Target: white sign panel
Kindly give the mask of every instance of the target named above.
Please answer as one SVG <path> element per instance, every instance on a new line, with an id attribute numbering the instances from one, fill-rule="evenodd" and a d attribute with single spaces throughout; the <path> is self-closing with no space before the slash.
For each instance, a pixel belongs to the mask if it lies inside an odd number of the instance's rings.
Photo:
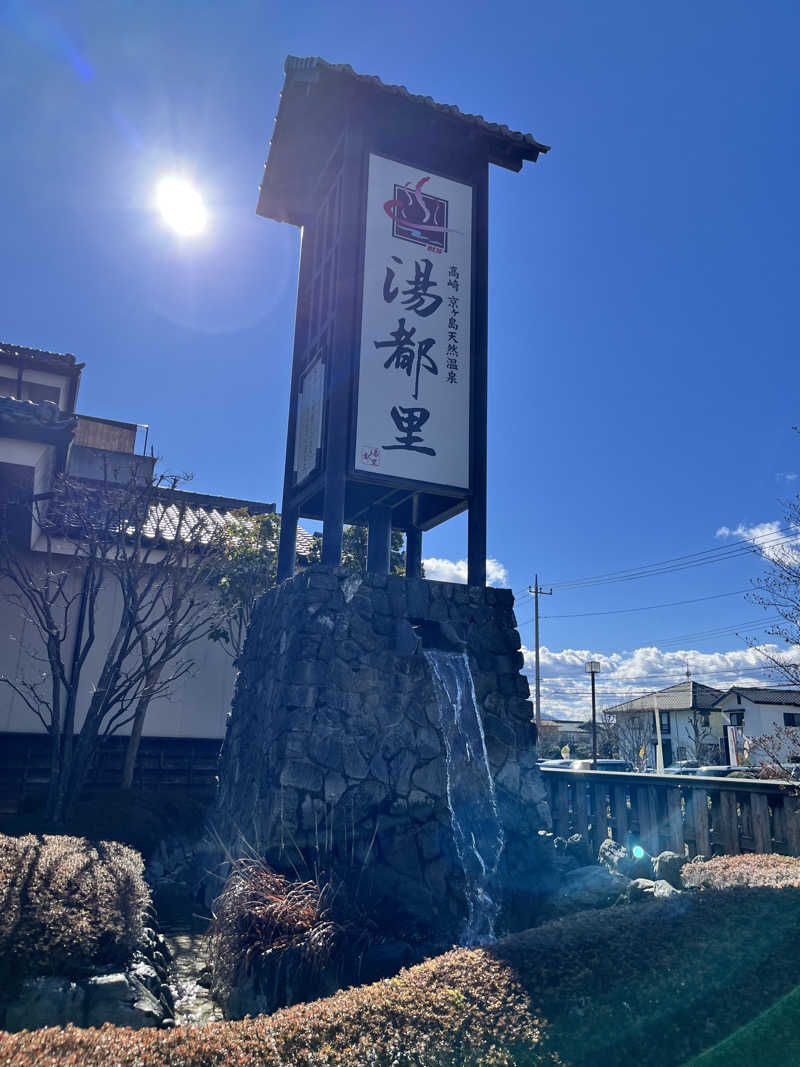
<path id="1" fill-rule="evenodd" d="M 362 323 L 357 418 L 355 469 L 454 487 L 469 488 L 470 342 L 472 187 L 371 154 L 369 168 Z"/>
<path id="2" fill-rule="evenodd" d="M 298 486 L 317 466 L 317 452 L 321 445 L 325 366 L 321 359 L 316 359 L 310 368 L 305 371 L 301 379 L 297 402 L 296 428 L 294 454 L 294 467 Z"/>

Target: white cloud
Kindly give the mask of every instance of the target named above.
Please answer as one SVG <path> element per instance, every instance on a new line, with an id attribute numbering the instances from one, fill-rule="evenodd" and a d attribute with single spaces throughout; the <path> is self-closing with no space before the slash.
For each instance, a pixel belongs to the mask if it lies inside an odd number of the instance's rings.
<path id="1" fill-rule="evenodd" d="M 722 690 L 737 685 L 777 685 L 781 680 L 767 670 L 758 648 L 739 649 L 722 652 L 706 653 L 693 650 L 665 651 L 652 646 L 606 655 L 587 649 L 566 649 L 556 651 L 543 646 L 540 650 L 542 713 L 547 716 L 586 719 L 591 713 L 590 682 L 584 670 L 584 663 L 590 659 L 600 660 L 601 671 L 596 680 L 598 709 L 615 705 L 631 698 L 685 681 L 687 660 L 691 668 L 691 679 Z M 534 651 L 523 647 L 524 669 L 529 678 L 533 693 Z M 763 649 L 778 657 L 792 658 L 790 651 L 780 651 L 776 645 L 762 645 Z"/>
<path id="2" fill-rule="evenodd" d="M 776 475 L 776 479 L 781 480 L 788 482 L 791 482 L 798 479 L 799 475 L 795 472 L 777 472 Z"/>
<path id="3" fill-rule="evenodd" d="M 466 584 L 467 580 L 467 560 L 452 561 L 447 559 L 432 557 L 423 560 L 426 578 L 432 580 Z M 490 557 L 487 561 L 487 584 L 494 586 L 507 587 L 509 580 L 508 572 L 502 563 Z"/>
<path id="4" fill-rule="evenodd" d="M 748 525 L 740 523 L 734 528 L 724 525 L 719 527 L 715 534 L 716 538 L 731 538 L 748 541 L 758 548 L 765 559 L 773 561 L 778 560 L 790 563 L 800 563 L 800 554 L 792 547 L 800 538 L 800 529 L 793 535 L 779 520 Z"/>

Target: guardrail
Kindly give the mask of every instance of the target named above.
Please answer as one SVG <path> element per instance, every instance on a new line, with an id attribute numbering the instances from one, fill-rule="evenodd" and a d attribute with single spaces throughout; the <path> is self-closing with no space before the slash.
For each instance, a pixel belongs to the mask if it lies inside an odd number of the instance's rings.
<path id="1" fill-rule="evenodd" d="M 540 768 L 549 793 L 554 833 L 564 837 L 579 832 L 590 841 L 595 854 L 607 836 L 628 846 L 639 842 L 652 856 L 666 848 L 687 855 L 738 854 L 744 852 L 781 853 L 800 857 L 800 786 L 796 783 L 730 778 L 708 778 L 546 768 Z"/>

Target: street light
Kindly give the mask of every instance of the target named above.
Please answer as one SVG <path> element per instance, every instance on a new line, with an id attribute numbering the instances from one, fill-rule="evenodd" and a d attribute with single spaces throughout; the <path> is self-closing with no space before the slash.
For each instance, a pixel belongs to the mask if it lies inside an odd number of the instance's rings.
<path id="1" fill-rule="evenodd" d="M 593 770 L 597 770 L 597 746 L 596 721 L 595 675 L 600 672 L 601 667 L 599 661 L 591 660 L 585 662 L 585 672 L 591 675 L 592 713 L 592 766 Z"/>

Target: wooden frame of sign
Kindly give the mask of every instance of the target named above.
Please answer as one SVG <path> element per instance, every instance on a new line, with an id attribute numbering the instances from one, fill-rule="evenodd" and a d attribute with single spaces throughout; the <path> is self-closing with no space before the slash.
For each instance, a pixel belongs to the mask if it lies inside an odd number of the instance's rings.
<path id="1" fill-rule="evenodd" d="M 278 565 L 279 581 L 294 573 L 297 522 L 301 517 L 323 520 L 322 563 L 340 563 L 343 524 L 368 524 L 368 569 L 388 572 L 392 529 L 406 532 L 408 577 L 420 576 L 421 533 L 468 508 L 468 583 L 486 584 L 486 510 L 488 167 L 492 162 L 516 171 L 548 149 L 529 136 L 511 131 L 321 60 L 290 58 L 258 205 L 258 214 L 303 227 Z"/>

